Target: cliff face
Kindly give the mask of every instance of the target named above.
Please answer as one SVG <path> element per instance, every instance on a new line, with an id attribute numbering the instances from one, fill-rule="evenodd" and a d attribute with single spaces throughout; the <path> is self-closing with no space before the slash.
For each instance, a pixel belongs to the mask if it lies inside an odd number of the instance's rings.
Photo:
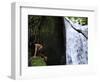
<path id="1" fill-rule="evenodd" d="M 28 37 L 29 52 L 28 50 L 29 55 L 29 59 L 31 58 L 34 53 L 34 49 L 36 49 L 32 46 L 37 43 L 42 45 L 43 47 L 42 51 L 45 56 L 46 54 L 47 58 L 47 65 L 62 65 L 66 64 L 66 55 L 65 51 L 66 53 L 65 40 L 66 42 L 65 35 L 65 29 L 63 17 L 51 16 L 39 16 L 29 15 L 29 21 L 28 26 L 29 32 L 28 36 L 29 38 Z"/>

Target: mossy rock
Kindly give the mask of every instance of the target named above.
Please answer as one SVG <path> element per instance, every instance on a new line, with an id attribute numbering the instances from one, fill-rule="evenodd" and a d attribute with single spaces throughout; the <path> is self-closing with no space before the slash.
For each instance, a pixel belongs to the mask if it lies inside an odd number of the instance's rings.
<path id="1" fill-rule="evenodd" d="M 39 57 L 35 57 L 37 58 L 32 58 L 31 62 L 31 66 L 46 66 L 46 64 L 43 58 Z"/>

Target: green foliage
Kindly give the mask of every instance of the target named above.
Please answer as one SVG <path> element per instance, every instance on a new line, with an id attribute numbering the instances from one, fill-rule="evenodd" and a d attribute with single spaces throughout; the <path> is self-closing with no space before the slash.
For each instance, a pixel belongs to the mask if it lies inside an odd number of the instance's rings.
<path id="1" fill-rule="evenodd" d="M 46 64 L 43 58 L 37 56 L 36 58 L 32 58 L 31 62 L 31 66 L 46 66 Z"/>
<path id="2" fill-rule="evenodd" d="M 66 17 L 69 18 L 72 22 L 77 23 L 81 25 L 87 25 L 88 23 L 88 18 L 86 17 L 77 17 L 70 16 Z"/>

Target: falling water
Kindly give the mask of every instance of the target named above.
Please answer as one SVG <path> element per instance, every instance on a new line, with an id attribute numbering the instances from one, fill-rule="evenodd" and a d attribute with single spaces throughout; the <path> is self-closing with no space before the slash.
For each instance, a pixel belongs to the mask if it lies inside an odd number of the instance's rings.
<path id="1" fill-rule="evenodd" d="M 88 26 L 80 26 L 82 25 L 72 23 L 71 21 L 65 18 L 64 19 L 66 30 L 66 64 L 87 64 L 88 62 L 88 39 L 85 37 L 88 37 Z M 77 30 L 81 31 L 83 33 L 78 32 Z"/>

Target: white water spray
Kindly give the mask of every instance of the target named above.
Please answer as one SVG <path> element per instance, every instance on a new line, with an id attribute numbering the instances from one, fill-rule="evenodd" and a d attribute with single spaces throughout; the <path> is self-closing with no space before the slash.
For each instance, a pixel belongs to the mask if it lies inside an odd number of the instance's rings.
<path id="1" fill-rule="evenodd" d="M 69 19 L 64 18 L 65 25 L 66 29 L 66 64 L 87 64 L 88 62 L 88 38 L 87 40 L 88 36 L 88 26 L 80 26 L 82 25 L 72 23 Z M 83 33 L 79 33 L 77 30 L 81 31 Z"/>

